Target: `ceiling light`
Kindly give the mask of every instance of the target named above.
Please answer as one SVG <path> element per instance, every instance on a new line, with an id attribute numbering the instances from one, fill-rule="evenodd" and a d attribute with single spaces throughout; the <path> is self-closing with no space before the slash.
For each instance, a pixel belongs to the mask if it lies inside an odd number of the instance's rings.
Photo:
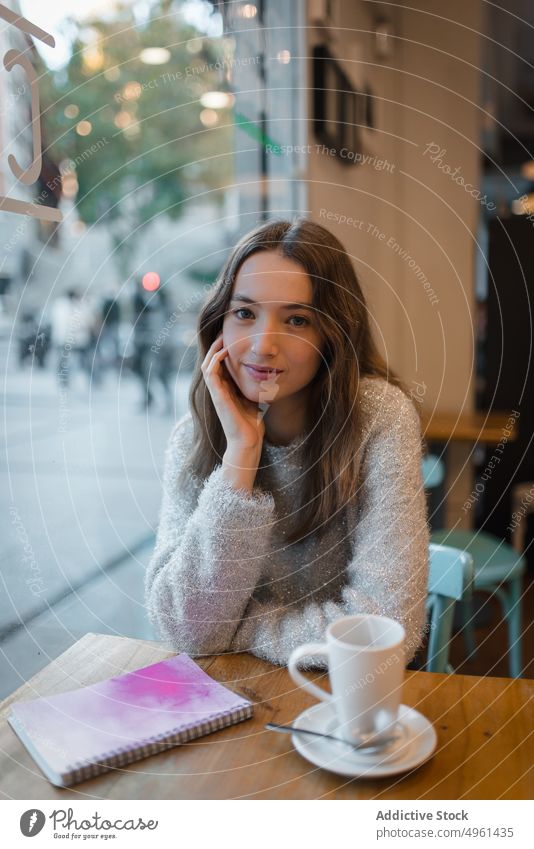
<path id="1" fill-rule="evenodd" d="M 171 53 L 167 48 L 157 47 L 143 49 L 140 54 L 140 59 L 144 64 L 153 65 L 162 65 L 169 61 L 171 57 Z"/>
<path id="2" fill-rule="evenodd" d="M 200 98 L 200 102 L 202 106 L 208 109 L 220 109 L 229 108 L 235 103 L 235 96 L 229 92 L 221 91 L 210 91 L 204 93 Z"/>

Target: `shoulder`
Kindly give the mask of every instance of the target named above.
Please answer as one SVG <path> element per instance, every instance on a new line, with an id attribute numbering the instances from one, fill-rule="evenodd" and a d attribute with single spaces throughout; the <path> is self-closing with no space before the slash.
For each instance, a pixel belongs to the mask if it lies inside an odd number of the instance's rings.
<path id="1" fill-rule="evenodd" d="M 375 432 L 382 432 L 401 431 L 405 433 L 414 433 L 420 436 L 421 430 L 420 417 L 413 401 L 398 387 L 382 378 L 366 377 L 361 379 L 359 401 L 363 433 L 369 435 Z"/>
<path id="2" fill-rule="evenodd" d="M 167 462 L 171 462 L 188 453 L 192 443 L 194 430 L 192 417 L 190 412 L 188 412 L 177 420 L 172 429 L 168 438 L 165 454 Z"/>
<path id="3" fill-rule="evenodd" d="M 421 488 L 421 463 L 423 446 L 420 417 L 413 401 L 403 390 L 381 378 L 369 378 L 362 381 L 360 406 L 362 417 L 363 470 L 371 486 L 377 486 L 381 499 L 387 495 L 384 489 L 385 484 L 398 494 L 399 490 L 418 492 Z"/>
<path id="4" fill-rule="evenodd" d="M 174 425 L 170 435 L 170 439 L 179 439 L 193 432 L 193 420 L 190 412 L 187 412 L 178 419 Z"/>

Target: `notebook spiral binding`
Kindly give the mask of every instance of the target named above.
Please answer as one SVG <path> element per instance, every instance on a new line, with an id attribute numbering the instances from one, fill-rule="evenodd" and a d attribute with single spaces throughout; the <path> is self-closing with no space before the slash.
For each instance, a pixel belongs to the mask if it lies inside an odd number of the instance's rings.
<path id="1" fill-rule="evenodd" d="M 147 738 L 138 742 L 134 747 L 128 746 L 119 747 L 105 754 L 96 761 L 87 760 L 74 762 L 67 775 L 61 777 L 67 783 L 74 783 L 94 777 L 110 769 L 119 768 L 130 763 L 160 752 L 178 745 L 252 717 L 253 713 L 253 705 L 249 704 L 237 709 L 229 709 L 221 714 L 213 714 L 199 725 L 183 725 L 164 733 Z"/>

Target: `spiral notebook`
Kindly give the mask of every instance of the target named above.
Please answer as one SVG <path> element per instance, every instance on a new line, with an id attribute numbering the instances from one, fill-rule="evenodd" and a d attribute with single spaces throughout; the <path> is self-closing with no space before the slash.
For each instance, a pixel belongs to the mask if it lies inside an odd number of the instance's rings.
<path id="1" fill-rule="evenodd" d="M 180 654 L 163 661 L 83 688 L 44 698 L 13 704 L 8 721 L 48 779 L 57 786 L 68 786 L 97 775 L 252 717 L 253 707 L 252 703 L 211 678 L 187 654 Z"/>

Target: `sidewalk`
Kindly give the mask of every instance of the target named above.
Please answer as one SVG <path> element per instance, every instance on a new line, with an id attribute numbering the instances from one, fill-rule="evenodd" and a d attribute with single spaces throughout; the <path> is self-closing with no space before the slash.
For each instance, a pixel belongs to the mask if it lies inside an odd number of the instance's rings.
<path id="1" fill-rule="evenodd" d="M 0 461 L 4 480 L 0 553 L 2 589 L 0 596 L 0 699 L 89 630 L 153 639 L 143 606 L 142 588 L 144 571 L 151 553 L 161 497 L 163 452 L 174 421 L 187 409 L 188 376 L 181 377 L 175 388 L 175 404 L 172 416 L 155 411 L 139 412 L 140 389 L 133 376 L 108 375 L 101 387 L 92 389 L 83 375 L 76 375 L 67 394 L 60 396 L 53 370 L 21 369 L 8 360 L 7 340 L 0 340 L 0 359 L 4 389 L 4 411 L 5 449 Z"/>

